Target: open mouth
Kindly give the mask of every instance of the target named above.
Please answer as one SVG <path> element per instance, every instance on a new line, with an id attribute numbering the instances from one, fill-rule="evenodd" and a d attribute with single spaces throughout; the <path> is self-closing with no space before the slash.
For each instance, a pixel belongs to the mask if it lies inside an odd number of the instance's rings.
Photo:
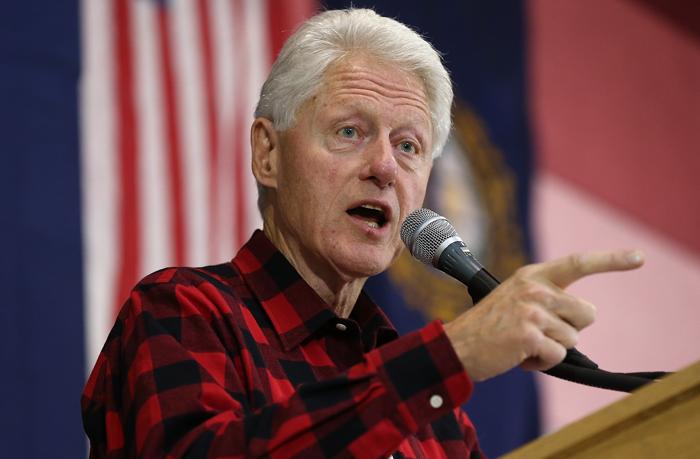
<path id="1" fill-rule="evenodd" d="M 365 221 L 370 228 L 382 228 L 387 222 L 387 218 L 383 209 L 378 206 L 368 204 L 364 204 L 357 207 L 349 209 L 346 212 L 350 215 Z"/>

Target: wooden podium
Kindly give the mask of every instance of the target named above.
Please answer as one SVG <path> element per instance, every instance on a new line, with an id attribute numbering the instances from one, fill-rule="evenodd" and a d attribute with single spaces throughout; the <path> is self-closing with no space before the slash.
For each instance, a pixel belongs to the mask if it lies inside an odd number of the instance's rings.
<path id="1" fill-rule="evenodd" d="M 601 410 L 554 433 L 536 440 L 502 457 L 509 459 L 524 458 L 663 458 L 700 458 L 700 361 L 692 365 L 664 379 L 641 388 L 627 397 L 606 407 Z"/>

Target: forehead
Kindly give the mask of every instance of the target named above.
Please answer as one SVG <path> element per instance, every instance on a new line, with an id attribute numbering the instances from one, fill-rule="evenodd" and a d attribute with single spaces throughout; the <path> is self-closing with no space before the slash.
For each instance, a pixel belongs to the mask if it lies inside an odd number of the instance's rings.
<path id="1" fill-rule="evenodd" d="M 316 98 L 320 105 L 337 103 L 340 99 L 346 103 L 355 101 L 388 105 L 394 108 L 401 109 L 430 123 L 430 110 L 423 81 L 417 76 L 394 65 L 369 56 L 355 54 L 344 58 L 330 65 L 324 74 L 323 80 Z"/>

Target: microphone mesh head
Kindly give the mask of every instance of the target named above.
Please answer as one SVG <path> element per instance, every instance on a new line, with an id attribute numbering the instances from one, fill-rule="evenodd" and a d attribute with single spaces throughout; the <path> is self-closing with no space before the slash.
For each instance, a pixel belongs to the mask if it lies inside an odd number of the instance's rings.
<path id="1" fill-rule="evenodd" d="M 454 227 L 443 217 L 429 209 L 422 208 L 414 211 L 406 218 L 401 228 L 401 238 L 413 256 L 424 263 L 431 265 L 435 254 L 440 245 L 446 240 L 451 237 L 458 237 L 457 233 Z M 434 220 L 424 226 L 430 219 Z"/>
<path id="2" fill-rule="evenodd" d="M 430 209 L 423 208 L 415 210 L 408 215 L 401 226 L 400 235 L 402 240 L 409 248 L 412 243 L 412 240 L 416 232 L 423 223 L 432 218 L 439 217 L 441 216 Z"/>

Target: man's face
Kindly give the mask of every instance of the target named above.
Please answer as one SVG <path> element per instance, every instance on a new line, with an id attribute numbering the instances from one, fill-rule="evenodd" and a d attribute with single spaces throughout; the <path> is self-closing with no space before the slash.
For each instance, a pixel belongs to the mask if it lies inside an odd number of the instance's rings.
<path id="1" fill-rule="evenodd" d="M 274 210 L 275 224 L 293 253 L 304 258 L 304 262 L 318 274 L 329 273 L 348 279 L 366 277 L 386 270 L 401 251 L 400 226 L 406 216 L 422 204 L 432 164 L 431 154 L 433 145 L 430 112 L 422 82 L 413 75 L 371 58 L 356 55 L 337 62 L 328 68 L 318 94 L 300 108 L 294 126 L 280 134 Z"/>

